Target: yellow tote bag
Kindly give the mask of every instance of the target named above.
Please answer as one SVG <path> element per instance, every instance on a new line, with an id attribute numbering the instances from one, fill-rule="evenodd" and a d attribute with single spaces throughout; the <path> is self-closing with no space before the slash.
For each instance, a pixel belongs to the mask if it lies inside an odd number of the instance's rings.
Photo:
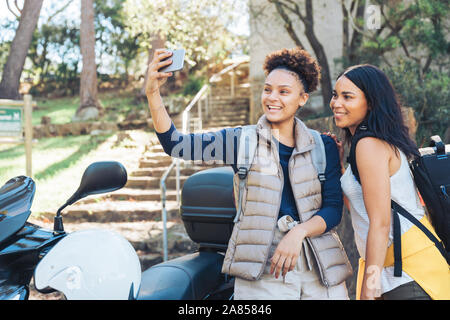
<path id="1" fill-rule="evenodd" d="M 450 300 L 450 268 L 446 261 L 434 244 L 422 231 L 415 226 L 413 226 L 401 236 L 402 264 L 402 270 L 415 280 L 430 297 L 434 300 Z M 357 291 L 356 296 L 358 301 L 360 299 L 361 289 L 365 267 L 365 261 L 360 258 L 357 279 Z M 384 266 L 387 267 L 394 265 L 393 243 L 388 249 Z M 438 238 L 431 224 L 426 216 L 419 221 Z"/>

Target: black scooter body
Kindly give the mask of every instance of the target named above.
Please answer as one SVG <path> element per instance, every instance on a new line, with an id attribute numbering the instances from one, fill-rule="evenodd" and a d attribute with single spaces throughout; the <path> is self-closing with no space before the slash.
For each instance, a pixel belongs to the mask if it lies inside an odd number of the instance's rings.
<path id="1" fill-rule="evenodd" d="M 225 252 L 233 226 L 233 221 L 236 211 L 233 202 L 233 171 L 229 168 L 215 168 L 195 173 L 184 184 L 180 212 L 188 234 L 194 242 L 199 243 L 199 251 L 182 257 L 153 266 L 142 274 L 141 285 L 138 299 L 171 300 L 231 299 L 233 295 L 234 280 L 221 272 Z M 29 295 L 29 284 L 39 261 L 59 241 L 66 236 L 63 230 L 45 230 L 38 226 L 26 222 L 30 214 L 30 210 L 35 191 L 34 181 L 27 177 L 17 177 L 7 182 L 0 190 L 0 300 L 11 299 L 27 299 Z M 112 172 L 118 174 L 109 181 L 98 178 L 111 168 L 111 163 L 95 163 L 93 174 L 86 171 L 79 189 L 63 207 L 89 194 L 93 194 L 99 191 L 106 192 L 122 187 L 126 181 L 126 170 L 113 164 Z M 62 229 L 62 222 L 58 221 L 54 226 Z"/>
<path id="2" fill-rule="evenodd" d="M 200 251 L 182 257 L 158 264 L 145 271 L 142 275 L 140 292 L 138 298 L 140 300 L 190 300 L 217 299 L 218 290 L 226 281 L 225 276 L 221 273 L 221 269 L 223 261 L 223 255 L 216 252 Z"/>
<path id="3" fill-rule="evenodd" d="M 20 300 L 27 299 L 29 292 L 29 284 L 33 275 L 36 266 L 47 250 L 51 248 L 60 240 L 65 236 L 65 234 L 55 235 L 49 230 L 42 229 L 38 226 L 28 223 L 26 223 L 20 231 L 12 236 L 4 243 L 0 247 L 0 300 L 8 300 L 14 297 L 18 296 Z"/>
<path id="4" fill-rule="evenodd" d="M 41 229 L 40 227 L 26 222 L 31 212 L 30 210 L 35 193 L 35 183 L 31 178 L 23 176 L 18 176 L 8 181 L 0 190 L 0 300 L 16 297 L 19 299 L 27 299 L 29 292 L 28 285 L 33 275 L 34 269 L 40 258 L 41 253 L 49 246 L 52 246 L 63 237 L 61 236 L 56 236 L 50 231 Z"/>

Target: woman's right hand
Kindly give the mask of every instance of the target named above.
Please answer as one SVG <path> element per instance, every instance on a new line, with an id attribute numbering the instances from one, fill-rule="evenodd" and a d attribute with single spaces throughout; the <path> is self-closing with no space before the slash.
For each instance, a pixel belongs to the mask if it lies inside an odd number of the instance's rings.
<path id="1" fill-rule="evenodd" d="M 168 51 L 164 49 L 156 49 L 154 55 L 153 59 L 148 67 L 147 80 L 145 91 L 147 98 L 155 94 L 159 94 L 159 90 L 162 85 L 166 82 L 168 77 L 172 76 L 172 72 L 159 72 L 158 70 L 171 64 L 173 60 L 169 59 L 164 61 L 160 61 L 172 55 L 172 52 Z"/>

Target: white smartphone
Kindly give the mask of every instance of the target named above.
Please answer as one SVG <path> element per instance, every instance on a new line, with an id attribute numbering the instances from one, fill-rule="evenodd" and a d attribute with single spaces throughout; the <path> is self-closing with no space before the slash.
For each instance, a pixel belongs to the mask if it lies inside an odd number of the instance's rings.
<path id="1" fill-rule="evenodd" d="M 169 59 L 173 60 L 171 64 L 165 67 L 160 69 L 159 72 L 169 72 L 178 71 L 182 69 L 183 69 L 184 61 L 185 50 L 183 49 L 179 49 L 175 50 L 167 50 L 172 52 L 173 54 L 167 58 L 163 59 L 162 61 Z"/>

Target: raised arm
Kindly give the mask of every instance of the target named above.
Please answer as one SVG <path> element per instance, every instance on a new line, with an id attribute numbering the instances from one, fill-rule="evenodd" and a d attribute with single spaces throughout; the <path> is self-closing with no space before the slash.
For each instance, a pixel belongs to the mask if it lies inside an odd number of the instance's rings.
<path id="1" fill-rule="evenodd" d="M 172 76 L 172 72 L 166 73 L 157 71 L 160 69 L 171 64 L 173 60 L 160 61 L 163 59 L 171 56 L 172 53 L 164 49 L 156 49 L 152 60 L 148 67 L 147 82 L 145 90 L 152 119 L 155 130 L 158 133 L 166 132 L 171 128 L 172 121 L 163 103 L 160 93 L 160 87 L 166 82 L 168 77 Z"/>

